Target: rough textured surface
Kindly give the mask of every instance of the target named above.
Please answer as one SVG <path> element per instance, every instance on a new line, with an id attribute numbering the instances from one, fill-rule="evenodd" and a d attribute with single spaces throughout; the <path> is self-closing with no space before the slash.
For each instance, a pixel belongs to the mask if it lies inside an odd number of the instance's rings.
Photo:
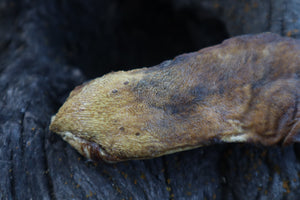
<path id="1" fill-rule="evenodd" d="M 283 27 L 274 31 L 280 34 L 289 33 L 287 26 L 280 26 L 282 22 L 292 24 L 299 30 L 297 13 L 293 17 L 287 12 L 282 13 L 282 20 L 277 20 L 276 13 L 281 13 L 278 9 L 288 4 L 291 11 L 297 8 L 297 1 L 278 1 L 273 10 L 261 9 L 254 15 L 244 16 L 245 23 L 239 24 L 240 17 L 229 19 L 220 14 L 210 15 L 212 7 L 204 5 L 187 4 L 183 7 L 177 6 L 180 2 L 152 1 L 148 4 L 137 0 L 130 3 L 123 3 L 119 1 L 80 0 L 66 1 L 40 0 L 0 0 L 0 163 L 0 199 L 117 199 L 275 199 L 298 199 L 300 180 L 299 145 L 295 145 L 285 148 L 275 147 L 267 148 L 248 145 L 216 145 L 145 161 L 133 161 L 112 165 L 102 163 L 89 163 L 57 135 L 49 133 L 48 127 L 50 118 L 58 109 L 75 86 L 92 77 L 100 76 L 113 70 L 135 68 L 141 66 L 150 66 L 185 52 L 195 51 L 205 46 L 219 43 L 228 36 L 220 20 L 223 20 L 229 32 L 238 34 L 247 33 L 245 27 L 252 27 L 255 32 L 269 31 L 273 27 Z M 245 4 L 229 0 L 228 5 L 239 5 L 233 12 L 222 4 L 215 6 L 226 14 L 242 13 Z M 255 25 L 253 21 L 270 23 L 272 26 L 264 28 Z M 275 1 L 266 1 L 267 7 L 272 5 Z M 296 38 L 298 34 L 290 34 Z M 265 16 L 275 16 L 266 19 Z M 81 71 L 88 77 L 82 76 Z"/>
<path id="2" fill-rule="evenodd" d="M 177 9 L 192 8 L 196 10 L 204 8 L 210 11 L 209 13 L 220 17 L 226 25 L 228 32 L 232 35 L 238 35 L 248 33 L 258 33 L 268 31 L 275 32 L 287 36 L 300 37 L 300 28 L 299 30 L 300 22 L 299 18 L 300 16 L 299 10 L 300 8 L 300 4 L 298 0 L 270 0 L 264 1 L 250 0 L 246 1 L 234 0 L 229 1 L 225 0 L 204 0 L 200 1 L 196 0 L 173 0 L 174 4 Z M 205 12 L 197 12 L 198 16 L 208 14 Z"/>
<path id="3" fill-rule="evenodd" d="M 109 73 L 102 77 L 90 81 L 74 89 L 51 123 L 50 130 L 59 134 L 83 155 L 94 160 L 117 161 L 152 158 L 167 154 L 221 142 L 249 142 L 267 145 L 284 144 L 291 144 L 299 141 L 300 135 L 300 42 L 294 39 L 281 37 L 271 33 L 253 35 L 246 35 L 228 39 L 221 44 L 190 53 L 181 55 L 172 60 L 166 61 L 154 67 Z"/>

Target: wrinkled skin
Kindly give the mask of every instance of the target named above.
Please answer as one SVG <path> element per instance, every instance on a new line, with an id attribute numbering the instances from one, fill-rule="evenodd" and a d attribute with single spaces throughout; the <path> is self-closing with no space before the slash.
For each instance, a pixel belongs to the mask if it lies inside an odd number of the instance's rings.
<path id="1" fill-rule="evenodd" d="M 102 159 L 108 162 L 113 162 L 134 159 L 141 159 L 157 157 L 166 154 L 220 142 L 251 142 L 266 145 L 283 144 L 285 145 L 300 141 L 300 42 L 290 38 L 285 38 L 269 33 L 254 35 L 246 35 L 226 40 L 222 44 L 203 49 L 197 52 L 181 55 L 170 61 L 166 61 L 157 66 L 129 71 L 113 72 L 77 87 L 72 92 L 67 100 L 52 120 L 50 130 L 59 134 L 83 155 L 94 160 Z"/>

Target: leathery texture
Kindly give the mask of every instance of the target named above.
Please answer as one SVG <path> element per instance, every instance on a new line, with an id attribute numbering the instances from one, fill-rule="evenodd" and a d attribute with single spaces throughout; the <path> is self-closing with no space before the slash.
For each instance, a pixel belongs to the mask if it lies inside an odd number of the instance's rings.
<path id="1" fill-rule="evenodd" d="M 52 119 L 50 130 L 59 134 L 69 143 L 83 155 L 94 160 L 102 159 L 108 162 L 114 162 L 135 159 L 146 159 L 211 144 L 225 142 L 242 142 L 259 143 L 264 145 L 289 144 L 300 141 L 300 41 L 270 33 L 263 34 L 239 36 L 226 40 L 221 44 L 200 50 L 196 52 L 184 54 L 153 67 L 125 71 L 113 72 L 83 84 L 75 88 L 58 112 Z"/>

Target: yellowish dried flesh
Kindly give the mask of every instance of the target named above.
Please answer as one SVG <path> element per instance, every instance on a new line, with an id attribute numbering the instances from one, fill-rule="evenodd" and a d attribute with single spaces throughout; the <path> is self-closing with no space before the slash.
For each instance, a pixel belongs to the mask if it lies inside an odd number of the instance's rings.
<path id="1" fill-rule="evenodd" d="M 300 45 L 299 41 L 269 33 L 240 36 L 226 40 L 222 44 L 200 50 L 200 51 L 182 55 L 153 67 L 126 71 L 113 72 L 77 87 L 72 91 L 69 97 L 53 119 L 49 129 L 59 134 L 85 157 L 95 160 L 104 160 L 108 162 L 114 162 L 133 159 L 146 159 L 220 142 L 247 142 L 260 143 L 264 145 L 289 144 L 299 141 L 300 135 L 299 111 L 300 89 Z"/>

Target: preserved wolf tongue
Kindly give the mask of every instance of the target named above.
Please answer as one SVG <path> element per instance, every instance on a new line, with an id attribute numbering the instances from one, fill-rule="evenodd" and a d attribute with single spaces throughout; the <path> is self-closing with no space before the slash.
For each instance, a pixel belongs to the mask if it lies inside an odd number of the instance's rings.
<path id="1" fill-rule="evenodd" d="M 128 71 L 113 72 L 91 81 L 75 88 L 53 119 L 49 129 L 59 134 L 83 155 L 94 160 L 102 159 L 108 162 L 114 162 L 133 159 L 146 159 L 215 143 L 226 142 L 243 142 L 260 143 L 264 145 L 287 144 L 300 141 L 300 41 L 268 33 L 254 35 L 248 35 L 231 38 L 218 45 L 203 49 L 199 51 L 181 55 L 172 60 L 166 61 L 156 66 Z"/>

